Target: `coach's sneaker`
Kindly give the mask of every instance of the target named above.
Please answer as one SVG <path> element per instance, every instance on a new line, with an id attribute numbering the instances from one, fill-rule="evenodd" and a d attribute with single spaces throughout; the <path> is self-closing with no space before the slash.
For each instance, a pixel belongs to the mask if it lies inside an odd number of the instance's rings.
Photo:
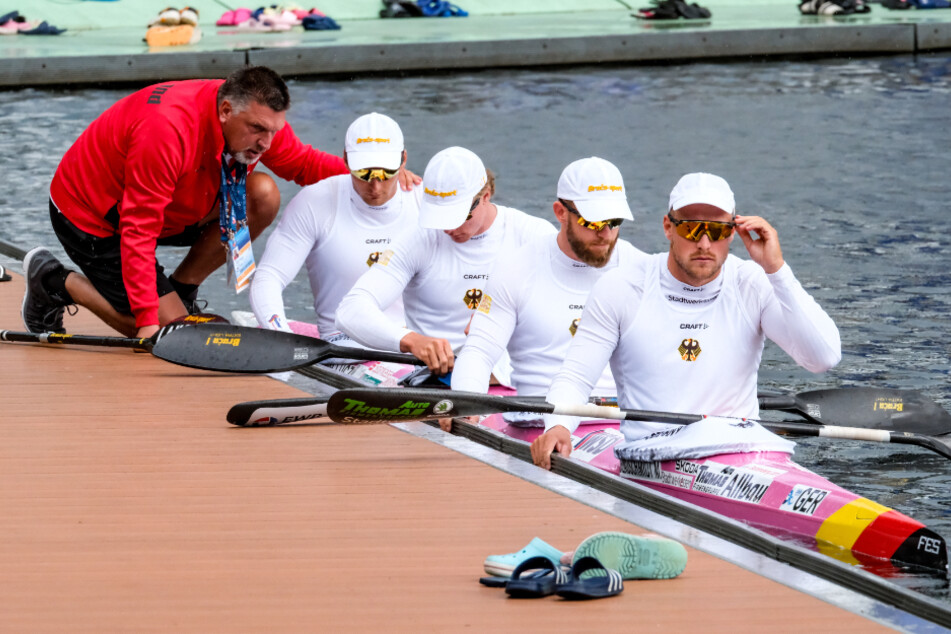
<path id="1" fill-rule="evenodd" d="M 673 540 L 654 535 L 639 536 L 618 532 L 601 532 L 588 537 L 578 546 L 573 555 L 574 563 L 586 556 L 596 557 L 607 568 L 619 571 L 624 579 L 664 579 L 676 577 L 684 571 L 687 560 L 687 552 L 681 544 Z"/>
<path id="2" fill-rule="evenodd" d="M 38 333 L 49 332 L 66 333 L 63 324 L 63 314 L 68 302 L 58 296 L 47 291 L 42 283 L 46 275 L 64 267 L 45 247 L 37 247 L 28 252 L 24 258 L 23 265 L 26 287 L 21 313 L 26 328 L 31 332 Z"/>

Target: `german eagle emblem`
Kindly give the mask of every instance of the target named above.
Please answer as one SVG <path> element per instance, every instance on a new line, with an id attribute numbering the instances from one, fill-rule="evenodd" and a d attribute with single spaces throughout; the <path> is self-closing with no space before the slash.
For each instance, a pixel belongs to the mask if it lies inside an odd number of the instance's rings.
<path id="1" fill-rule="evenodd" d="M 681 356 L 684 361 L 691 362 L 695 361 L 701 352 L 701 348 L 698 341 L 689 337 L 688 339 L 684 339 L 678 349 Z"/>
<path id="2" fill-rule="evenodd" d="M 482 290 L 478 289 L 470 289 L 465 293 L 464 301 L 467 307 L 474 310 L 478 308 L 483 296 Z"/>

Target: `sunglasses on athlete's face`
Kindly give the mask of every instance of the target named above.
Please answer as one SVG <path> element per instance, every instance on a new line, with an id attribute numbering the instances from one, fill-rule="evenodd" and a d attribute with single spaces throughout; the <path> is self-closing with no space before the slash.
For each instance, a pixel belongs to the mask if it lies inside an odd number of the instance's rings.
<path id="1" fill-rule="evenodd" d="M 396 176 L 399 172 L 399 168 L 392 170 L 381 168 L 364 168 L 366 169 L 351 170 L 351 174 L 362 181 L 369 182 L 374 179 L 385 181 L 389 180 Z"/>
<path id="2" fill-rule="evenodd" d="M 617 228 L 622 225 L 623 219 L 617 218 L 601 221 L 589 221 L 584 218 L 577 209 L 572 206 L 566 201 L 559 198 L 559 202 L 570 212 L 578 216 L 578 220 L 577 224 L 581 226 L 592 230 L 596 232 L 600 232 L 606 228 L 611 229 Z"/>
<path id="3" fill-rule="evenodd" d="M 474 199 L 472 203 L 468 214 L 464 222 L 467 222 L 473 218 L 473 212 L 479 205 L 482 201 L 482 196 L 480 195 Z"/>
<path id="4" fill-rule="evenodd" d="M 678 220 L 672 217 L 672 213 L 668 212 L 668 219 L 674 224 L 676 232 L 681 237 L 691 241 L 699 242 L 705 234 L 714 242 L 727 239 L 733 234 L 735 226 L 735 222 L 706 221 L 700 220 Z"/>

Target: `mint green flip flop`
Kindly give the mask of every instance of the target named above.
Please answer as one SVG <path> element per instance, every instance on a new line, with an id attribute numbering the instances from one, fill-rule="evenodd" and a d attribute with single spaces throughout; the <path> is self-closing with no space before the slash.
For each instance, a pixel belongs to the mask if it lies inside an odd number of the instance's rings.
<path id="1" fill-rule="evenodd" d="M 520 551 L 503 555 L 489 555 L 484 562 L 484 569 L 487 574 L 499 577 L 510 577 L 515 568 L 523 561 L 532 557 L 540 556 L 547 557 L 557 568 L 560 564 L 563 553 L 536 536 Z"/>
<path id="2" fill-rule="evenodd" d="M 682 573 L 685 568 L 687 560 L 687 553 L 684 547 L 676 541 L 656 536 L 639 536 L 618 532 L 601 532 L 586 538 L 574 552 L 573 561 L 577 562 L 584 557 L 588 556 L 597 558 L 606 568 L 618 571 L 624 579 L 666 579 L 675 577 Z"/>

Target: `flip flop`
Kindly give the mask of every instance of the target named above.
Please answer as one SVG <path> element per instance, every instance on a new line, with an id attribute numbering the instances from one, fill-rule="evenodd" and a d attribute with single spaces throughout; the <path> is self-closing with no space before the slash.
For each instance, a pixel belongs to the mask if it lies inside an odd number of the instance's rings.
<path id="1" fill-rule="evenodd" d="M 66 31 L 68 29 L 61 29 L 49 24 L 43 20 L 40 24 L 29 30 L 20 31 L 20 35 L 58 35 Z"/>
<path id="2" fill-rule="evenodd" d="M 480 577 L 479 582 L 482 585 L 492 588 L 505 588 L 510 580 L 510 577 L 505 577 L 491 576 L 489 577 Z M 546 570 L 537 570 L 529 572 L 521 576 L 522 580 L 530 579 L 550 574 L 550 570 L 544 569 Z"/>
<path id="3" fill-rule="evenodd" d="M 569 581 L 564 569 L 559 565 L 554 564 L 548 557 L 540 556 L 527 559 L 517 566 L 505 586 L 505 592 L 512 598 L 539 598 L 549 596 L 555 592 L 557 588 Z M 529 571 L 541 571 L 543 574 L 528 575 L 522 576 Z"/>
<path id="4" fill-rule="evenodd" d="M 574 562 L 586 556 L 596 558 L 610 568 L 619 571 L 624 579 L 664 579 L 676 577 L 684 570 L 687 560 L 687 553 L 684 547 L 676 541 L 658 536 L 637 536 L 619 532 L 602 532 L 591 536 L 584 540 L 574 552 Z"/>
<path id="5" fill-rule="evenodd" d="M 623 581 L 619 572 L 605 567 L 599 560 L 593 557 L 583 557 L 574 562 L 569 575 L 569 580 L 565 583 L 558 585 L 554 593 L 567 600 L 586 600 L 614 596 L 623 591 Z"/>

